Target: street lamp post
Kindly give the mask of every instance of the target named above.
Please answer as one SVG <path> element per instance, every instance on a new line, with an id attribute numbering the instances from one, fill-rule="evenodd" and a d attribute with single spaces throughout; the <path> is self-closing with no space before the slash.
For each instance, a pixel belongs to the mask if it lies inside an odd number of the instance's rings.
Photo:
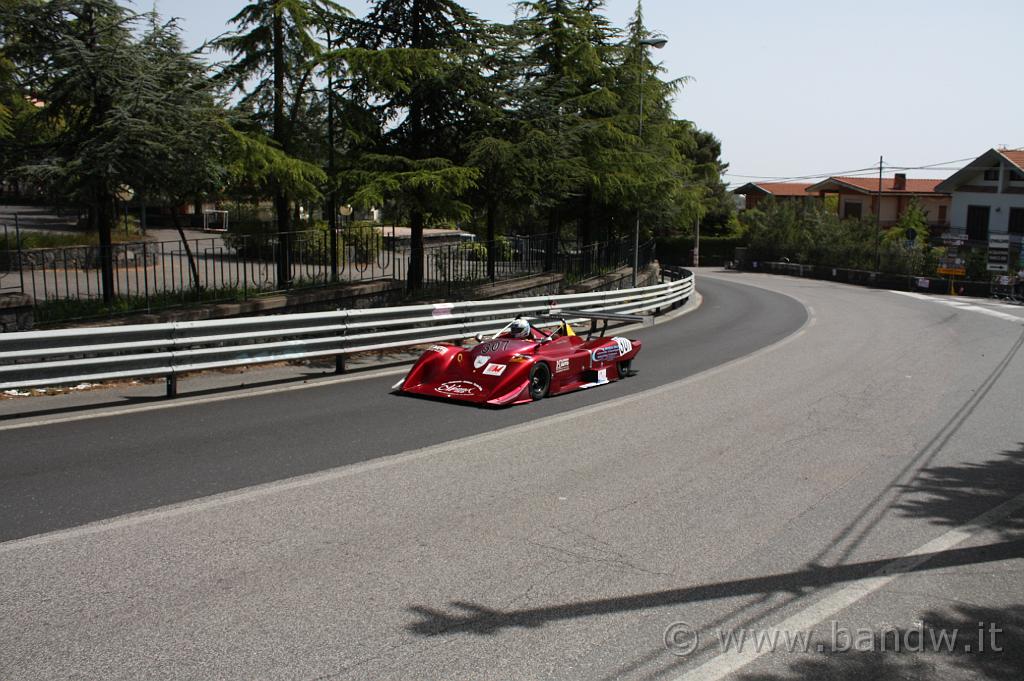
<path id="1" fill-rule="evenodd" d="M 695 267 L 699 266 L 699 253 L 700 231 L 700 217 L 698 216 L 695 223 L 695 237 L 693 253 L 693 266 Z"/>
<path id="2" fill-rule="evenodd" d="M 634 288 L 637 286 L 638 280 L 639 256 L 639 242 L 641 215 L 641 208 L 638 203 L 634 240 L 634 253 L 632 277 L 632 284 Z M 638 76 L 639 106 L 639 139 L 642 147 L 643 141 L 643 82 L 644 70 L 643 59 L 647 53 L 645 48 L 639 61 Z M 640 40 L 639 44 L 642 48 L 653 47 L 657 49 L 663 48 L 667 43 L 667 39 L 663 37 L 654 37 Z"/>

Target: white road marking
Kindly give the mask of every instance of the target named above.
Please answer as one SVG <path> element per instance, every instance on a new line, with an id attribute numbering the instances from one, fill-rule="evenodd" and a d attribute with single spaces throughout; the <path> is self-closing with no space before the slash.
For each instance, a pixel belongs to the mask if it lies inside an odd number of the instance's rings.
<path id="1" fill-rule="evenodd" d="M 527 431 L 619 408 L 623 405 L 678 389 L 682 386 L 717 374 L 730 368 L 753 360 L 803 336 L 816 321 L 812 312 L 808 307 L 808 317 L 803 326 L 794 333 L 749 354 L 665 385 L 585 407 L 492 431 L 442 443 L 425 448 L 356 464 L 352 464 L 183 502 L 115 517 L 78 526 L 0 543 L 0 554 L 118 530 L 174 517 L 213 509 L 235 503 L 316 485 L 449 452 L 456 447 L 469 446 L 472 450 L 475 443 L 498 437 L 514 437 L 515 433 Z"/>
<path id="2" fill-rule="evenodd" d="M 908 572 L 928 561 L 937 553 L 949 550 L 994 524 L 1005 519 L 1024 508 L 1024 494 L 1021 494 L 930 541 L 890 562 L 870 577 L 857 580 L 768 629 L 786 632 L 806 631 L 823 621 L 867 596 L 881 589 Z M 720 654 L 700 666 L 677 677 L 674 681 L 715 681 L 730 675 L 770 651 L 766 649 L 758 651 L 758 646 L 745 646 L 742 651 Z"/>
<path id="3" fill-rule="evenodd" d="M 1020 324 L 1024 324 L 1024 317 L 1011 314 L 973 303 L 961 300 L 938 298 L 912 292 L 896 291 L 890 291 L 893 293 L 905 296 L 945 305 L 959 309 L 983 314 L 1004 320 L 1014 322 Z"/>

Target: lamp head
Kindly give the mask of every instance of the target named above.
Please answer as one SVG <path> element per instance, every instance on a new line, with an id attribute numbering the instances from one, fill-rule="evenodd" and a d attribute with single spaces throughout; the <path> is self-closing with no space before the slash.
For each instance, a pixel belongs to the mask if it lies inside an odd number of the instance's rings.
<path id="1" fill-rule="evenodd" d="M 640 40 L 640 44 L 644 46 L 655 47 L 653 48 L 659 49 L 663 48 L 667 43 L 667 38 L 663 37 L 653 37 L 651 38 Z"/>

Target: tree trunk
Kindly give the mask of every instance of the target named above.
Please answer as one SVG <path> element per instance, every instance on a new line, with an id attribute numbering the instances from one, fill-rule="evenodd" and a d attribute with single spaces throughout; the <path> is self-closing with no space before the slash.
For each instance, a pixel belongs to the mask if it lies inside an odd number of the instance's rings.
<path id="1" fill-rule="evenodd" d="M 581 259 L 581 269 L 586 274 L 590 274 L 596 269 L 594 260 L 595 250 L 591 246 L 593 241 L 592 230 L 592 212 L 593 202 L 588 191 L 582 198 L 581 210 L 577 222 L 577 234 Z"/>
<path id="2" fill-rule="evenodd" d="M 545 271 L 551 271 L 555 269 L 556 265 L 556 254 L 558 243 L 558 209 L 553 207 L 549 209 L 548 218 L 548 230 L 547 241 L 545 249 L 545 261 L 544 265 Z"/>
<path id="3" fill-rule="evenodd" d="M 423 287 L 424 273 L 424 245 L 423 241 L 424 217 L 422 211 L 414 210 L 411 214 L 410 219 L 411 227 L 410 256 L 407 275 L 407 290 L 412 291 L 418 290 Z"/>
<path id="4" fill-rule="evenodd" d="M 272 25 L 273 41 L 273 138 L 287 154 L 289 150 L 286 142 L 285 101 L 285 63 L 284 54 L 285 44 L 283 7 L 276 7 Z M 291 215 L 289 209 L 290 199 L 278 182 L 275 198 L 278 237 L 277 262 L 277 285 L 279 289 L 290 288 L 293 279 L 291 264 Z"/>
<path id="5" fill-rule="evenodd" d="M 292 268 L 292 253 L 291 214 L 288 197 L 281 191 L 275 197 L 275 206 L 277 218 L 278 237 L 277 256 L 277 285 L 279 289 L 285 289 L 290 287 L 293 281 Z"/>
<path id="6" fill-rule="evenodd" d="M 109 306 L 113 304 L 115 294 L 114 279 L 112 237 L 112 231 L 114 219 L 113 206 L 113 196 L 98 190 L 94 204 L 89 211 L 91 226 L 97 232 L 99 239 L 99 252 L 101 275 L 101 286 L 104 304 Z"/>
<path id="7" fill-rule="evenodd" d="M 494 202 L 490 201 L 487 206 L 486 224 L 487 232 L 487 277 L 493 283 L 496 279 L 495 268 L 496 270 L 496 229 L 497 209 Z"/>
<path id="8" fill-rule="evenodd" d="M 180 216 L 176 206 L 172 210 L 172 222 L 178 234 L 186 254 L 190 270 L 193 286 L 197 294 L 202 290 L 197 265 L 192 251 L 187 238 L 181 225 Z"/>

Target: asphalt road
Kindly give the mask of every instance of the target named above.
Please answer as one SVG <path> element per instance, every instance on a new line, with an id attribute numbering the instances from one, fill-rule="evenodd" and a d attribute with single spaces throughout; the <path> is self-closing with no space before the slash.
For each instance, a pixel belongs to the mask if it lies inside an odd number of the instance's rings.
<path id="1" fill-rule="evenodd" d="M 389 378 L 140 414 L 0 432 L 2 527 L 13 539 L 0 543 L 0 679 L 104 678 L 373 679 L 735 679 L 752 680 L 1021 678 L 1024 661 L 1024 424 L 1020 417 L 1024 374 L 1024 318 L 891 293 L 781 277 L 701 273 L 704 308 L 644 334 L 643 374 L 627 382 L 503 412 L 386 396 Z M 750 630 L 814 635 L 809 651 L 722 650 L 721 634 Z M 961 634 L 952 651 L 878 649 L 888 636 L 933 638 L 956 629 Z M 995 647 L 976 650 L 991 625 Z"/>
<path id="2" fill-rule="evenodd" d="M 637 332 L 645 347 L 635 366 L 641 373 L 623 382 L 501 411 L 390 394 L 397 376 L 139 414 L 50 425 L 0 434 L 0 542 L 208 495 L 382 457 L 530 421 L 631 394 L 681 378 L 745 354 L 776 341 L 798 328 L 807 318 L 803 307 L 790 298 L 729 283 L 709 281 L 702 290 L 706 301 L 702 308 L 680 320 Z"/>

